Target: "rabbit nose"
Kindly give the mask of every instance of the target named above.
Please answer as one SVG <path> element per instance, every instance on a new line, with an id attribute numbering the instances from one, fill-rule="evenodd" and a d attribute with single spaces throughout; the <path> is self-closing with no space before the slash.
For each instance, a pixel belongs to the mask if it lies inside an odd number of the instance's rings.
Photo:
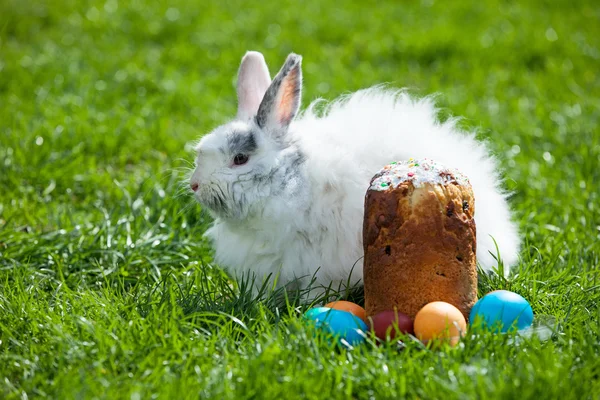
<path id="1" fill-rule="evenodd" d="M 198 190 L 199 185 L 196 183 L 191 183 L 191 185 L 190 185 L 192 190 L 195 192 Z"/>

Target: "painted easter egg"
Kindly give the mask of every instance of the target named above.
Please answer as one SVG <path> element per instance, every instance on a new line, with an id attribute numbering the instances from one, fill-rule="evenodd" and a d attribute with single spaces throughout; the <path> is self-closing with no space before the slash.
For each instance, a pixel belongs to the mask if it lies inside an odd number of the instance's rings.
<path id="1" fill-rule="evenodd" d="M 376 337 L 382 340 L 394 339 L 398 333 L 398 332 L 403 333 L 413 334 L 413 321 L 407 315 L 400 312 L 388 310 L 389 311 L 383 311 L 369 318 L 370 326 L 371 330 L 374 332 Z"/>
<path id="2" fill-rule="evenodd" d="M 326 331 L 337 337 L 343 345 L 344 341 L 354 346 L 363 342 L 367 331 L 367 326 L 360 318 L 348 312 L 334 309 L 331 309 L 316 316 L 315 319 L 317 327 Z"/>
<path id="3" fill-rule="evenodd" d="M 422 342 L 427 343 L 431 340 L 442 340 L 446 341 L 453 346 L 457 344 L 460 338 L 466 331 L 466 321 L 460 310 L 454 306 L 445 302 L 438 301 L 426 304 L 417 314 L 414 321 L 414 330 L 415 334 Z"/>
<path id="4" fill-rule="evenodd" d="M 519 330 L 527 328 L 532 325 L 534 316 L 531 306 L 523 297 L 516 293 L 504 290 L 498 290 L 489 293 L 483 297 L 475 304 L 470 313 L 469 320 L 471 324 L 475 323 L 477 319 L 481 319 L 485 325 L 495 330 L 505 332 L 515 328 Z"/>

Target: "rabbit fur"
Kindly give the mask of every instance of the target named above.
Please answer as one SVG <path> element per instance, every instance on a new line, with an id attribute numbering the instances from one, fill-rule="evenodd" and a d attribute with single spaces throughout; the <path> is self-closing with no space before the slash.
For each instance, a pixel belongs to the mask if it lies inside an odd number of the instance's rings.
<path id="1" fill-rule="evenodd" d="M 438 111 L 431 97 L 413 98 L 404 91 L 373 87 L 344 96 L 328 104 L 317 100 L 298 116 L 302 83 L 301 57 L 292 53 L 272 82 L 263 55 L 257 52 L 249 52 L 243 57 L 238 76 L 238 113 L 234 119 L 202 137 L 196 146 L 196 167 L 190 179 L 196 199 L 214 216 L 214 224 L 205 234 L 213 243 L 216 262 L 237 276 L 251 273 L 260 279 L 272 273 L 279 285 L 293 284 L 301 289 L 313 279 L 322 287 L 360 284 L 362 277 L 362 230 L 365 195 L 372 176 L 391 161 L 425 157 L 461 171 L 470 178 L 476 200 L 477 258 L 484 270 L 490 271 L 497 265 L 496 246 L 503 261 L 505 274 L 517 260 L 520 242 L 516 225 L 512 222 L 506 194 L 502 191 L 496 162 L 483 143 L 475 140 L 473 134 L 459 129 L 454 118 L 441 123 L 437 117 Z"/>

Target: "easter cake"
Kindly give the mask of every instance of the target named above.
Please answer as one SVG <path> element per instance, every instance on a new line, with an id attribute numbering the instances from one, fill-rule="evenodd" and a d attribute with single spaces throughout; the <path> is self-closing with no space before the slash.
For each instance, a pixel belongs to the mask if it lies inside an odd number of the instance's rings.
<path id="1" fill-rule="evenodd" d="M 428 159 L 410 160 L 388 164 L 373 177 L 365 198 L 365 211 L 363 228 L 365 308 L 368 315 L 374 315 L 382 311 L 396 309 L 413 318 L 424 305 L 436 301 L 444 301 L 456 306 L 467 319 L 477 298 L 476 239 L 474 196 L 468 179 L 457 170 L 450 169 Z"/>

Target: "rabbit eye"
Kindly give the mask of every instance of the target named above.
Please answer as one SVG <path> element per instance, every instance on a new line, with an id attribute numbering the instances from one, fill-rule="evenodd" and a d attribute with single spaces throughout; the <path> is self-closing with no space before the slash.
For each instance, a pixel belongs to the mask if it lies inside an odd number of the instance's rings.
<path id="1" fill-rule="evenodd" d="M 235 155 L 234 159 L 233 161 L 235 165 L 243 165 L 247 163 L 249 158 L 248 155 L 239 153 L 240 154 Z"/>

